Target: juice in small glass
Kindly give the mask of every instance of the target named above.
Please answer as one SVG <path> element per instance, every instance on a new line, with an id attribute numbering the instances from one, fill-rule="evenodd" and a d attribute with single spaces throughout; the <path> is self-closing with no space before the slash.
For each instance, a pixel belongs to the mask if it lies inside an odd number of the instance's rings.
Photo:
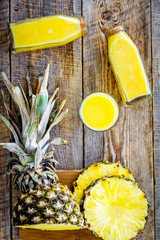
<path id="1" fill-rule="evenodd" d="M 115 99 L 109 94 L 101 92 L 95 92 L 86 97 L 82 102 L 81 106 L 79 111 L 80 117 L 85 125 L 92 130 L 97 131 L 104 131 L 108 130 L 114 126 L 118 119 L 119 115 L 119 107 Z"/>
<path id="2" fill-rule="evenodd" d="M 123 102 L 129 105 L 138 101 L 143 100 L 152 96 L 151 91 L 146 73 L 138 50 L 135 44 L 125 32 L 122 26 L 107 30 L 108 44 L 108 54 L 110 63 L 120 91 Z"/>

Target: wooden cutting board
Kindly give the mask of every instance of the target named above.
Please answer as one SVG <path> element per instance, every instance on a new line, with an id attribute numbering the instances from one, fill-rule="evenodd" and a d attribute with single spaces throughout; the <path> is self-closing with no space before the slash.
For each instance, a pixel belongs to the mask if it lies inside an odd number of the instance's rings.
<path id="1" fill-rule="evenodd" d="M 83 230 L 77 230 L 71 231 L 73 230 L 67 231 L 45 231 L 30 229 L 24 229 L 26 230 L 20 229 L 19 232 L 19 240 L 45 240 L 43 239 L 52 240 L 77 240 L 94 240 L 99 239 L 99 238 L 95 236 L 88 230 L 87 229 Z M 73 183 L 77 178 L 81 170 L 59 170 L 57 171 L 60 182 L 64 185 L 66 185 L 72 190 Z"/>

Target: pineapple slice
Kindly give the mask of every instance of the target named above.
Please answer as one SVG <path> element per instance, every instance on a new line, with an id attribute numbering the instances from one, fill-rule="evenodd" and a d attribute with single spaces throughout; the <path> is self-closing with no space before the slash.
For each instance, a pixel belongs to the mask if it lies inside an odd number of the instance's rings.
<path id="1" fill-rule="evenodd" d="M 46 230 L 44 231 L 48 230 L 46 231 L 61 230 L 77 230 L 82 228 L 76 225 L 73 225 L 64 223 L 64 224 L 62 223 L 60 224 L 41 224 L 31 225 L 21 226 L 22 229 L 28 229 L 28 228 L 33 229 Z"/>
<path id="2" fill-rule="evenodd" d="M 132 180 L 126 179 L 119 177 L 111 176 L 113 177 L 105 177 L 98 180 L 89 187 L 85 193 L 85 197 L 83 206 L 84 208 L 84 215 L 86 223 L 93 232 L 100 237 L 105 240 L 130 240 L 134 238 L 140 231 L 144 229 L 146 223 L 146 219 L 148 215 L 148 201 L 146 196 L 142 190 Z"/>
<path id="3" fill-rule="evenodd" d="M 123 167 L 120 163 L 104 162 L 101 162 L 93 164 L 86 169 L 80 174 L 78 178 L 74 184 L 74 195 L 76 200 L 80 205 L 81 200 L 83 197 L 84 190 L 91 184 L 91 182 L 96 180 L 102 177 L 110 175 L 111 176 L 119 176 L 131 179 L 131 180 L 135 181 L 135 180 L 134 176 L 130 173 L 129 169 Z"/>

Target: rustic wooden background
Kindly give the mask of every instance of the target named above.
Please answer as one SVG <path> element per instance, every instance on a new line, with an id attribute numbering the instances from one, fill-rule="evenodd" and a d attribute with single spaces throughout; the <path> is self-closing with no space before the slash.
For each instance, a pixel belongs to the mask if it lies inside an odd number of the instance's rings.
<path id="1" fill-rule="evenodd" d="M 106 160 L 113 161 L 119 160 L 132 171 L 149 198 L 150 209 L 149 214 L 149 219 L 143 234 L 139 235 L 136 239 L 147 240 L 160 239 L 160 190 L 160 163 L 159 159 L 160 153 L 160 77 L 160 0 L 63 0 L 0 0 L 0 69 L 6 72 L 11 82 L 15 85 L 20 81 L 23 86 L 26 87 L 25 75 L 28 70 L 31 74 L 32 84 L 34 87 L 38 74 L 43 71 L 49 61 L 51 65 L 50 78 L 56 78 L 62 68 L 64 73 L 60 85 L 61 92 L 60 99 L 67 98 L 67 105 L 69 109 L 69 114 L 56 129 L 56 133 L 69 141 L 71 145 L 71 148 L 63 147 L 57 149 L 57 155 L 61 169 L 80 169 L 87 166 L 96 161 Z M 78 17 L 82 15 L 86 18 L 89 27 L 88 35 L 64 46 L 50 49 L 18 54 L 14 55 L 10 52 L 6 35 L 6 26 L 8 22 L 21 20 L 27 18 L 35 18 L 54 14 L 63 14 Z M 126 31 L 137 45 L 140 51 L 150 83 L 153 90 L 153 99 L 138 104 L 130 107 L 126 107 L 122 106 L 120 96 L 108 61 L 107 50 L 107 41 L 104 33 L 104 29 L 109 26 L 115 26 L 119 24 L 123 24 Z M 120 113 L 120 120 L 114 128 L 104 133 L 97 133 L 90 130 L 83 126 L 78 115 L 78 109 L 83 98 L 88 94 L 95 91 L 105 91 L 110 93 L 117 98 L 121 106 Z M 0 148 L 0 239 L 4 240 L 19 240 L 18 230 L 13 227 L 11 222 L 12 212 L 12 204 L 17 195 L 12 187 L 12 180 L 10 176 L 4 176 L 7 164 L 7 159 L 10 155 L 7 151 Z M 0 122 L 0 142 L 9 141 L 9 133 L 7 128 Z M 3 83 L 0 79 L 0 87 L 4 90 L 8 97 L 8 103 L 11 104 L 11 100 Z M 0 95 L 0 113 L 5 114 L 3 103 Z M 73 239 L 86 239 L 78 236 Z"/>

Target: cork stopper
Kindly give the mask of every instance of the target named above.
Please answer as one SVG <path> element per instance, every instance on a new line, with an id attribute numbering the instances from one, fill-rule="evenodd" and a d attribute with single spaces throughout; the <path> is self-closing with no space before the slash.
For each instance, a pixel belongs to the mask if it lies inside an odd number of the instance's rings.
<path id="1" fill-rule="evenodd" d="M 121 31 L 125 31 L 124 30 L 123 26 L 119 26 L 112 28 L 106 31 L 106 36 L 108 37 L 117 33 Z"/>
<path id="2" fill-rule="evenodd" d="M 85 19 L 86 18 L 81 17 L 80 19 L 81 29 L 82 35 L 87 35 L 88 34 L 88 30 L 87 23 Z"/>

